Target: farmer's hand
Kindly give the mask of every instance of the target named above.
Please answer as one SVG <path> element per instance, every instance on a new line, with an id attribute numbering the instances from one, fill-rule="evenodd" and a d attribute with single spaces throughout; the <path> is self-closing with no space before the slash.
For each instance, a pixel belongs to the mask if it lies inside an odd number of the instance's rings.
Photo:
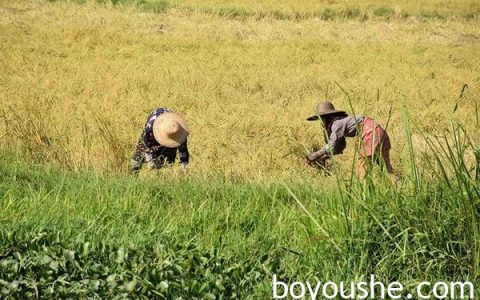
<path id="1" fill-rule="evenodd" d="M 318 151 L 316 152 L 312 152 L 307 155 L 307 160 L 310 162 L 314 162 L 319 156 Z"/>
<path id="2" fill-rule="evenodd" d="M 305 161 L 310 167 L 316 168 L 316 169 L 325 167 L 326 160 L 323 158 L 312 160 L 308 160 L 310 159 L 306 158 Z"/>
<path id="3" fill-rule="evenodd" d="M 324 168 L 326 165 L 326 160 L 330 157 L 324 148 L 320 149 L 320 150 L 309 153 L 306 158 L 305 161 L 309 166 L 316 168 Z"/>

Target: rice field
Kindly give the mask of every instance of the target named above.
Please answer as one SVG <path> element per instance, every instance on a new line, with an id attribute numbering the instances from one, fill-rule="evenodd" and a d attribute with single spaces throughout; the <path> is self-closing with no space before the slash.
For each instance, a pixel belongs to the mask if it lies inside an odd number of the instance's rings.
<path id="1" fill-rule="evenodd" d="M 480 289 L 480 2 L 472 0 L 380 1 L 367 0 L 285 1 L 210 0 L 194 1 L 88 1 L 0 0 L 0 206 L 0 299 L 94 298 L 148 299 L 271 299 L 273 273 L 285 280 L 360 280 L 372 273 L 384 281 L 399 280 L 411 289 L 421 280 L 470 280 Z M 303 164 L 309 150 L 324 144 L 322 125 L 304 120 L 314 112 L 316 102 L 328 99 L 347 112 L 371 116 L 386 127 L 392 141 L 391 159 L 401 178 L 393 185 L 380 170 L 361 182 L 355 176 L 355 139 L 349 139 L 345 153 L 332 159 L 329 176 Z M 184 115 L 189 124 L 191 163 L 187 175 L 176 166 L 156 172 L 144 170 L 138 179 L 128 173 L 130 159 L 148 113 L 158 107 L 168 107 Z"/>
<path id="2" fill-rule="evenodd" d="M 28 1 L 24 2 L 5 2 L 2 11 L 2 69 L 1 93 L 4 121 L 2 131 L 9 148 L 17 149 L 38 161 L 49 161 L 71 169 L 87 168 L 98 171 L 125 170 L 148 113 L 158 106 L 169 107 L 185 115 L 191 128 L 192 173 L 203 175 L 218 173 L 237 178 L 268 177 L 308 177 L 314 175 L 305 170 L 302 159 L 308 148 L 324 143 L 320 125 L 305 122 L 305 117 L 311 114 L 317 102 L 327 98 L 340 108 L 370 116 L 385 124 L 390 116 L 389 133 L 393 139 L 393 163 L 401 169 L 408 157 L 402 120 L 403 107 L 407 108 L 417 129 L 428 134 L 441 134 L 453 119 L 459 120 L 470 133 L 478 128 L 478 87 L 480 58 L 477 54 L 480 34 L 477 20 L 408 19 L 397 21 L 356 20 L 342 19 L 330 21 L 316 20 L 238 19 L 174 8 L 158 14 L 139 10 L 134 6 L 87 3 L 83 5 L 65 2 Z M 349 170 L 353 155 L 351 151 L 336 161 L 340 170 Z M 465 84 L 464 97 L 459 98 Z M 464 7 L 475 6 L 474 1 Z"/>

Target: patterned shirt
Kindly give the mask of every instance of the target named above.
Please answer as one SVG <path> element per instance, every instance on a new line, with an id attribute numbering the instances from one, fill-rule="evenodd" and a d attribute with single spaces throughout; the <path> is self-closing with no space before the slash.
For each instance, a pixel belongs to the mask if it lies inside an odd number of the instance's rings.
<path id="1" fill-rule="evenodd" d="M 158 143 L 153 134 L 153 124 L 158 117 L 164 113 L 173 112 L 166 108 L 158 108 L 149 115 L 145 124 L 144 129 L 140 137 L 134 154 L 132 160 L 132 170 L 137 173 L 141 168 L 142 164 L 146 162 L 150 163 L 149 160 L 156 160 L 155 167 L 161 167 L 165 161 L 169 163 L 174 163 L 178 149 L 180 162 L 186 166 L 189 162 L 189 153 L 187 144 L 187 140 L 177 148 L 168 148 Z"/>

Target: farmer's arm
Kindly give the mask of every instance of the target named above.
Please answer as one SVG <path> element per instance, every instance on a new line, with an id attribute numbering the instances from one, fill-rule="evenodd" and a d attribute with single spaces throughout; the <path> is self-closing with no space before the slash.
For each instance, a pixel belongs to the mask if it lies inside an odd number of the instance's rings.
<path id="1" fill-rule="evenodd" d="M 344 134 L 344 126 L 341 122 L 337 122 L 332 125 L 332 132 L 329 137 L 328 143 L 318 151 L 310 153 L 308 156 L 309 161 L 313 161 L 318 159 L 327 158 L 342 153 L 346 146 L 346 142 Z"/>
<path id="2" fill-rule="evenodd" d="M 344 137 L 337 139 L 333 142 L 331 141 L 326 145 L 319 150 L 315 152 L 313 152 L 308 155 L 308 159 L 312 161 L 323 158 L 328 158 L 334 155 L 341 154 L 345 148 L 346 146 L 346 142 Z"/>
<path id="3" fill-rule="evenodd" d="M 131 160 L 131 172 L 135 174 L 139 173 L 142 167 L 145 162 L 145 154 L 155 152 L 157 148 L 161 146 L 154 142 L 153 131 L 153 124 L 156 118 L 163 113 L 169 111 L 164 108 L 158 108 L 149 114 L 145 123 L 144 128 L 141 134 L 135 149 L 135 151 Z M 157 144 L 157 147 L 152 147 L 152 144 Z"/>
<path id="4" fill-rule="evenodd" d="M 139 173 L 142 167 L 142 166 L 145 162 L 145 152 L 144 145 L 142 141 L 142 139 L 140 139 L 137 144 L 135 151 L 131 160 L 131 172 L 135 174 Z"/>
<path id="5" fill-rule="evenodd" d="M 180 162 L 184 168 L 186 168 L 189 162 L 189 154 L 187 142 L 186 140 L 182 145 L 180 145 L 178 149 L 179 153 Z"/>

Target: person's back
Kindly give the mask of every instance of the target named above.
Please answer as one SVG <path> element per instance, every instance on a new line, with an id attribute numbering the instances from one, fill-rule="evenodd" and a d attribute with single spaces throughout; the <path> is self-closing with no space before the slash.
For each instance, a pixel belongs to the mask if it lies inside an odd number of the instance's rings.
<path id="1" fill-rule="evenodd" d="M 332 115 L 331 120 L 325 119 L 324 124 L 326 125 L 328 138 L 328 142 L 326 150 L 332 152 L 333 155 L 342 153 L 346 146 L 346 137 L 355 137 L 360 126 L 364 118 L 363 116 L 350 116 L 346 114 L 341 114 L 337 116 Z"/>

